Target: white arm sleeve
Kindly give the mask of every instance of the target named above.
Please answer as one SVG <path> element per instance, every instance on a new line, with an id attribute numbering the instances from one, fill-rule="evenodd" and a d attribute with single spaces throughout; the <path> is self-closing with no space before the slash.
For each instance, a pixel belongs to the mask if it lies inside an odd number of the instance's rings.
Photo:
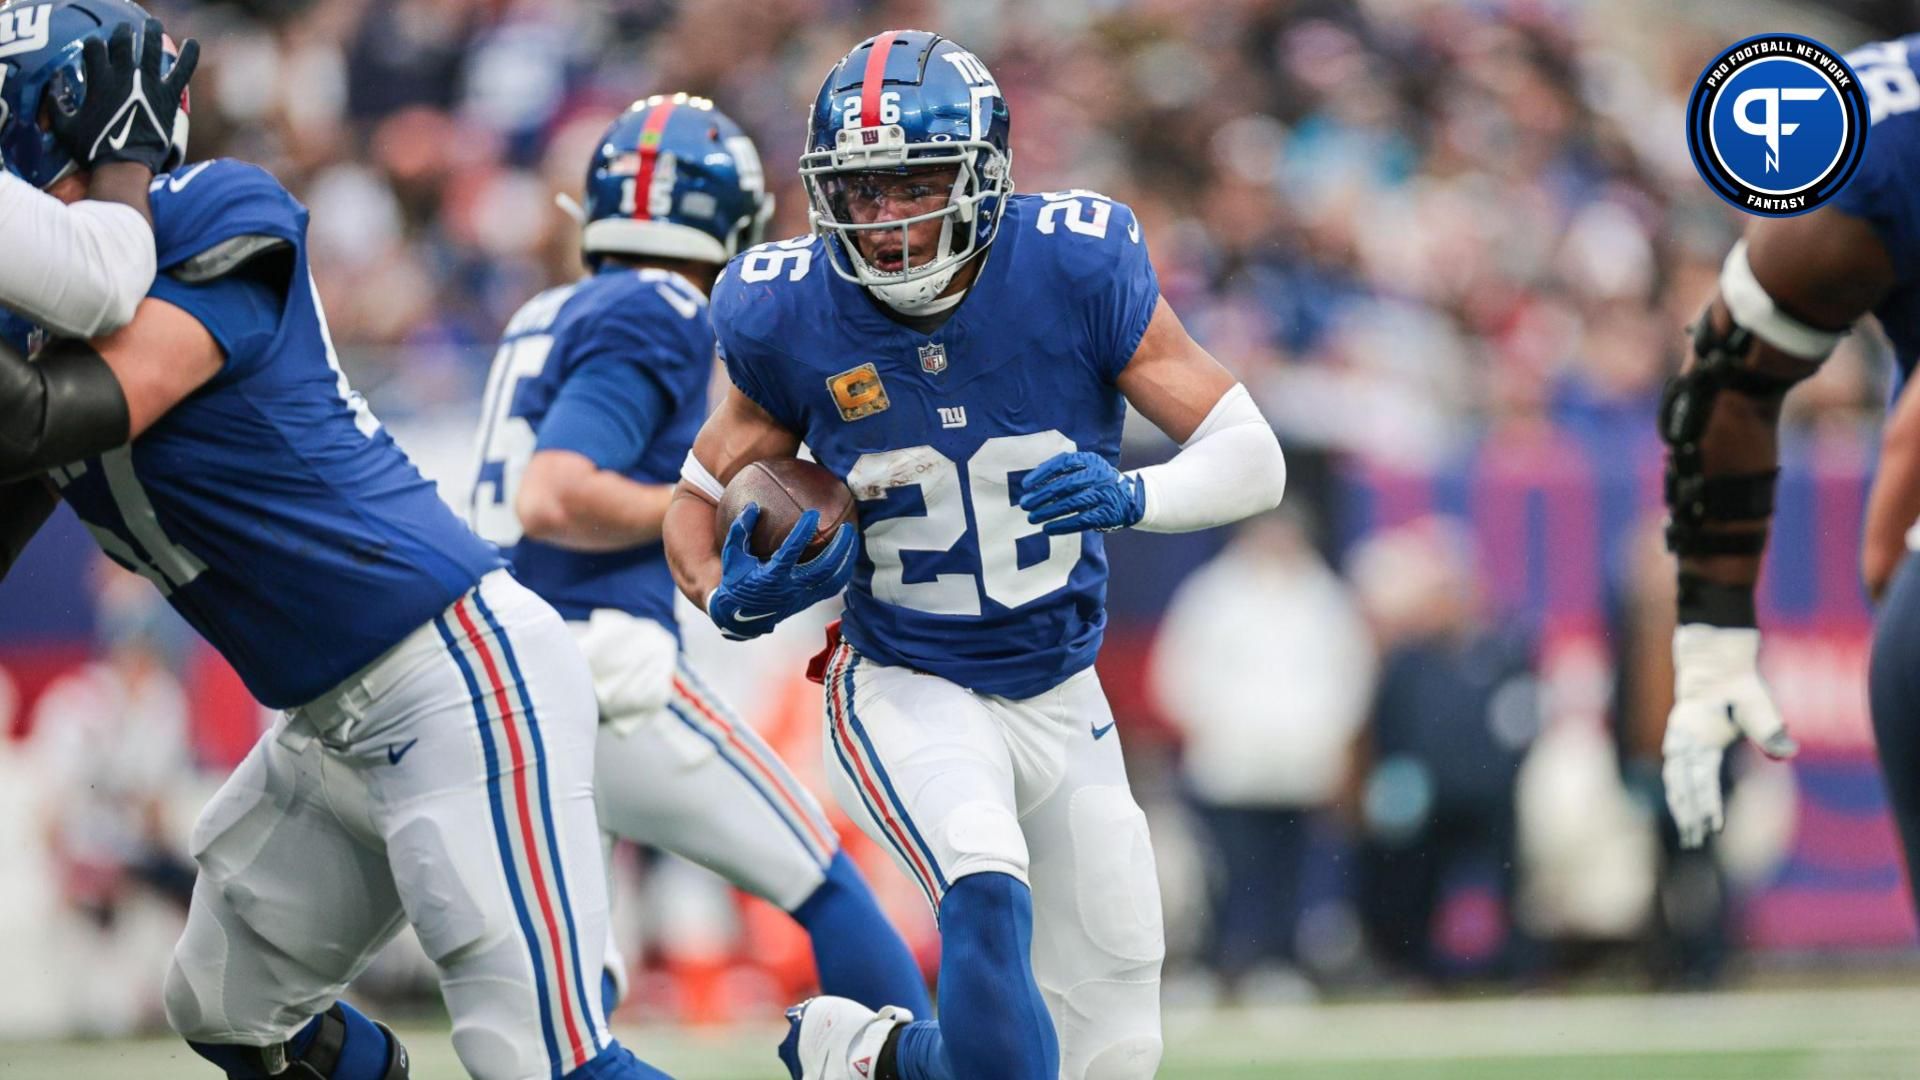
<path id="1" fill-rule="evenodd" d="M 1285 488 L 1286 466 L 1276 435 L 1242 384 L 1237 384 L 1224 394 L 1179 452 L 1167 462 L 1135 471 L 1145 485 L 1145 515 L 1134 527 L 1143 531 L 1168 533 L 1194 531 L 1224 525 L 1278 506 Z"/>
<path id="2" fill-rule="evenodd" d="M 139 211 L 118 204 L 94 201 L 66 205 L 10 174 L 0 170 L 0 250 L 10 255 L 0 260 L 0 303 L 63 336 L 91 338 L 114 331 L 128 323 L 153 282 L 156 262 L 153 231 Z"/>

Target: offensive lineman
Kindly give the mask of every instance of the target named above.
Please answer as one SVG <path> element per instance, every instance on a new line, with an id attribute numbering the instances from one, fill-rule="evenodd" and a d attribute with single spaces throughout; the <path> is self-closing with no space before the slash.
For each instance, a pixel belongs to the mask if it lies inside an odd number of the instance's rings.
<path id="1" fill-rule="evenodd" d="M 1847 57 L 1868 95 L 1873 131 L 1854 179 L 1826 206 L 1797 217 L 1752 220 L 1724 263 L 1718 289 L 1694 328 L 1692 356 L 1666 390 L 1660 430 L 1668 445 L 1669 545 L 1679 558 L 1679 625 L 1673 642 L 1677 692 L 1664 739 L 1666 797 L 1684 845 L 1697 847 L 1724 824 L 1720 778 L 1723 750 L 1743 733 L 1773 757 L 1789 757 L 1796 748 L 1759 674 L 1754 592 L 1772 515 L 1780 402 L 1791 386 L 1813 373 L 1856 319 L 1874 312 L 1894 345 L 1901 384 L 1885 434 L 1885 454 L 1869 501 L 1862 570 L 1869 593 L 1882 600 L 1876 623 L 1868 686 L 1881 767 L 1911 876 L 1920 862 L 1920 565 L 1908 555 L 1905 534 L 1920 515 L 1920 405 L 1906 385 L 1920 356 L 1920 197 L 1911 180 L 1920 173 L 1920 35 L 1864 47 Z"/>
<path id="2" fill-rule="evenodd" d="M 802 164 L 817 235 L 761 246 L 732 261 L 715 288 L 712 316 L 733 387 L 698 437 L 667 519 L 667 553 L 680 586 L 728 634 L 748 638 L 837 591 L 849 576 L 843 638 L 824 660 L 830 772 L 838 799 L 923 889 L 941 921 L 943 949 L 937 1025 L 826 996 L 796 1007 L 781 1055 L 796 1080 L 1133 1079 L 1153 1076 L 1161 1054 L 1158 990 L 1164 936 L 1146 820 L 1131 797 L 1110 710 L 1091 666 L 1104 629 L 1105 529 L 1183 531 L 1222 525 L 1276 505 L 1285 479 L 1275 435 L 1242 387 L 1189 337 L 1163 299 L 1132 211 L 1090 191 L 1013 196 L 1006 101 L 982 62 L 953 42 L 922 31 L 895 31 L 865 41 L 833 67 L 813 106 Z M 751 460 L 793 453 L 802 441 L 855 491 L 862 529 L 858 568 L 835 574 L 746 551 L 751 507 L 717 546 L 713 507 L 725 481 Z M 1125 475 L 1114 468 L 1127 403 L 1182 444 L 1171 462 Z"/>
<path id="3" fill-rule="evenodd" d="M 610 1038 L 586 967 L 605 941 L 606 905 L 589 775 L 595 719 L 589 671 L 553 609 L 511 580 L 494 551 L 453 516 L 343 379 L 305 261 L 306 213 L 269 174 L 244 162 L 217 160 L 172 169 L 151 190 L 159 275 L 131 323 L 106 339 L 53 341 L 33 363 L 0 355 L 0 483 L 48 475 L 111 557 L 150 580 L 230 662 L 260 702 L 286 711 L 202 813 L 191 844 L 200 870 L 188 921 L 165 983 L 168 1020 L 194 1050 L 237 1080 L 405 1080 L 408 1056 L 391 1034 L 336 998 L 405 920 L 438 966 L 458 1056 L 473 1077 L 661 1077 Z M 127 0 L 54 0 L 0 7 L 0 16 L 47 8 L 43 44 L 7 56 L 0 144 L 37 144 L 36 155 L 8 154 L 9 167 L 66 202 L 85 196 L 89 180 L 38 125 L 45 94 L 74 93 L 81 42 L 146 20 Z"/>
<path id="4" fill-rule="evenodd" d="M 119 25 L 109 39 L 90 38 L 83 44 L 81 62 L 88 96 L 75 111 L 51 111 L 49 124 L 67 158 L 91 174 L 90 199 L 69 206 L 29 184 L 8 168 L 0 168 L 0 252 L 35 252 L 36 258 L 0 258 L 0 332 L 0 337 L 24 337 L 26 326 L 40 325 L 59 335 L 88 338 L 116 331 L 130 320 L 154 278 L 154 241 L 148 206 L 148 183 L 164 166 L 177 124 L 183 133 L 188 120 L 182 99 L 198 58 L 198 43 L 189 39 L 163 78 L 164 36 L 156 19 L 143 25 L 140 53 L 135 57 L 132 25 Z M 41 478 L 0 485 L 0 577 L 4 575 L 57 503 L 57 496 Z M 36 36 L 50 17 L 51 6 L 17 6 L 0 33 L 0 50 Z M 0 141 L 0 164 L 17 155 L 30 161 L 21 167 L 34 170 L 41 139 Z M 15 348 L 0 339 L 0 351 Z"/>
<path id="5" fill-rule="evenodd" d="M 773 208 L 753 142 L 707 99 L 678 94 L 638 102 L 608 128 L 588 165 L 582 239 L 590 277 L 536 296 L 510 321 L 490 378 L 470 520 L 479 534 L 501 546 L 518 578 L 566 617 L 593 671 L 601 719 L 596 752 L 596 797 L 601 823 L 611 834 L 675 851 L 789 912 L 809 934 L 823 990 L 877 1007 L 895 1002 L 926 1010 L 926 987 L 906 946 L 886 919 L 813 798 L 758 735 L 709 690 L 680 654 L 673 583 L 659 539 L 674 480 L 706 413 L 714 347 L 706 299 L 719 268 L 737 251 L 758 242 Z M 610 1013 L 625 969 L 609 948 L 604 999 Z M 839 557 L 850 562 L 853 543 L 847 536 Z"/>

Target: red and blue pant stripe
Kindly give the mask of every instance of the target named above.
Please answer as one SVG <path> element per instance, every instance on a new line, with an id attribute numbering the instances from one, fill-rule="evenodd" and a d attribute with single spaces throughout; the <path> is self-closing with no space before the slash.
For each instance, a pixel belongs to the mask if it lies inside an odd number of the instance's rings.
<path id="1" fill-rule="evenodd" d="M 855 709 L 855 672 L 859 657 L 850 646 L 843 644 L 828 671 L 826 682 L 832 743 L 844 771 L 859 794 L 865 807 L 927 897 L 936 914 L 948 884 L 939 865 L 897 793 Z"/>
<path id="2" fill-rule="evenodd" d="M 824 818 L 796 791 L 798 783 L 754 732 L 729 711 L 684 664 L 675 673 L 669 711 L 686 726 L 714 746 L 715 750 L 761 797 L 816 864 L 825 870 L 838 850 L 838 842 Z"/>
<path id="3" fill-rule="evenodd" d="M 434 621 L 472 695 L 488 777 L 488 793 L 496 840 L 517 919 L 529 953 L 544 1042 L 554 1078 L 562 1076 L 592 1061 L 606 1044 L 605 1033 L 595 1027 L 585 991 L 577 939 L 553 817 L 555 811 L 538 720 L 507 636 L 476 590 L 450 609 L 458 632 L 444 614 Z"/>

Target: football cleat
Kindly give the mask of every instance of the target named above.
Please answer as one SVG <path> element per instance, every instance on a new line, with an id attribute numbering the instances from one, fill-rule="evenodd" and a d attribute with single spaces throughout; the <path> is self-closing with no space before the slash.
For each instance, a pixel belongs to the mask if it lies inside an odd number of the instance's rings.
<path id="1" fill-rule="evenodd" d="M 910 1010 L 890 1005 L 877 1012 L 849 999 L 822 995 L 803 1002 L 786 1011 L 791 1028 L 777 1050 L 781 1061 L 787 1066 L 792 1080 L 872 1080 L 879 1056 L 892 1030 L 914 1019 Z"/>

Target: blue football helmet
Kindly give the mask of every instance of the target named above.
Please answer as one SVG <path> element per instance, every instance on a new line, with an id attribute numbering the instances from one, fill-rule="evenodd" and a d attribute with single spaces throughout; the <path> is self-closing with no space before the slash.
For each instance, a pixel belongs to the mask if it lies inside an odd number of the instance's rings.
<path id="1" fill-rule="evenodd" d="M 78 164 L 43 121 L 47 109 L 72 112 L 84 101 L 86 90 L 82 52 L 82 42 L 95 36 L 105 41 L 120 24 L 132 25 L 137 43 L 149 16 L 145 10 L 128 0 L 10 0 L 0 6 L 0 164 L 27 182 L 42 190 L 76 169 Z M 184 161 L 189 130 L 188 109 L 183 106 L 176 115 L 172 150 L 163 168 L 169 172 Z M 162 62 L 163 75 L 170 70 L 176 56 L 169 41 Z"/>
<path id="2" fill-rule="evenodd" d="M 583 226 L 582 248 L 589 264 L 608 254 L 676 259 L 723 264 L 739 251 L 761 241 L 775 201 L 765 190 L 764 172 L 755 145 L 740 127 L 705 98 L 678 93 L 653 96 L 634 104 L 611 125 L 596 148 L 586 176 L 584 208 L 574 208 Z"/>
<path id="3" fill-rule="evenodd" d="M 858 283 L 895 308 L 907 312 L 925 310 L 939 297 L 960 267 L 990 246 L 999 226 L 1006 198 L 1013 192 L 1008 104 L 982 61 L 954 42 L 923 30 L 884 32 L 858 45 L 830 70 L 814 102 L 800 172 L 809 193 L 811 228 L 827 239 L 828 261 L 843 278 Z M 893 221 L 854 223 L 848 211 L 849 190 L 861 174 L 954 170 L 952 191 L 944 207 Z M 861 254 L 855 233 L 898 229 L 901 240 L 901 267 L 896 270 L 880 270 Z M 940 239 L 932 258 L 918 266 L 907 242 L 911 225 L 941 219 Z"/>

